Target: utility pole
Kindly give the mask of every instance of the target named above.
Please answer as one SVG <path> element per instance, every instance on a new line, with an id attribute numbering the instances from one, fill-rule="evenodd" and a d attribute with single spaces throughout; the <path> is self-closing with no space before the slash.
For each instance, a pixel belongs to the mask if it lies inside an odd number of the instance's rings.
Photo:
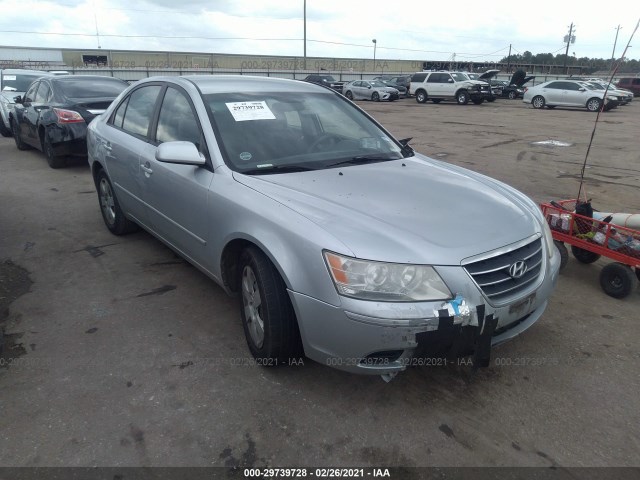
<path id="1" fill-rule="evenodd" d="M 621 28 L 621 26 L 619 24 L 616 29 L 616 34 L 615 38 L 614 43 L 612 54 L 611 65 L 611 69 L 613 69 L 613 65 L 615 61 L 615 52 L 619 31 Z"/>
<path id="2" fill-rule="evenodd" d="M 565 73 L 569 73 L 566 71 L 568 52 L 570 43 L 575 43 L 575 36 L 571 35 L 573 34 L 573 24 L 572 22 L 569 28 L 569 33 L 567 37 L 566 38 L 565 36 L 567 45 L 566 48 L 563 66 L 563 71 L 565 71 Z"/>
<path id="3" fill-rule="evenodd" d="M 303 19 L 304 29 L 304 57 L 303 66 L 306 71 L 307 67 L 307 62 L 306 41 L 306 0 L 304 0 L 303 3 L 303 13 L 304 21 Z"/>
<path id="4" fill-rule="evenodd" d="M 510 43 L 508 56 L 507 73 L 511 72 L 510 71 L 510 59 L 512 46 Z"/>
<path id="5" fill-rule="evenodd" d="M 374 45 L 373 63 L 374 66 L 373 67 L 375 73 L 375 69 L 376 53 L 377 41 L 376 39 L 372 39 L 372 41 Z"/>

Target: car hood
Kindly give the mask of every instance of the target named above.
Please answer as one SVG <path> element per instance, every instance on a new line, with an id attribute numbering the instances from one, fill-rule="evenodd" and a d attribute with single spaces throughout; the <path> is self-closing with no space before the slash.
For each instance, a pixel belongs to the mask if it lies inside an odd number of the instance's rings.
<path id="1" fill-rule="evenodd" d="M 386 86 L 388 87 L 372 87 L 376 90 L 382 92 L 393 93 L 399 91 L 395 88 Z"/>
<path id="2" fill-rule="evenodd" d="M 463 259 L 519 241 L 540 231 L 540 225 L 526 205 L 522 195 L 496 181 L 475 173 L 418 155 L 409 159 L 298 173 L 252 176 L 234 173 L 234 179 L 288 207 L 318 225 L 349 248 L 352 254 L 359 258 L 392 262 L 445 265 L 459 265 Z"/>
<path id="3" fill-rule="evenodd" d="M 485 80 L 486 81 L 492 78 L 497 75 L 500 71 L 501 70 L 489 70 L 479 75 L 479 79 L 481 80 Z"/>

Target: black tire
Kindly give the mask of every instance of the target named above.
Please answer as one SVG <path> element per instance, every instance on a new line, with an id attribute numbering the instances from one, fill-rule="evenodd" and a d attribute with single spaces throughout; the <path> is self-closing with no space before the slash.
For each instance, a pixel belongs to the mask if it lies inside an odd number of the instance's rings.
<path id="1" fill-rule="evenodd" d="M 43 134 L 44 138 L 42 140 L 42 148 L 48 163 L 51 168 L 56 169 L 60 168 L 65 166 L 66 162 L 65 156 L 60 156 L 56 154 L 46 132 Z"/>
<path id="2" fill-rule="evenodd" d="M 609 296 L 620 299 L 628 296 L 635 290 L 638 284 L 638 279 L 630 267 L 620 263 L 615 262 L 607 265 L 601 270 L 600 277 L 600 284 L 604 292 Z"/>
<path id="3" fill-rule="evenodd" d="M 442 99 L 431 99 L 432 103 L 437 104 L 441 103 Z"/>
<path id="4" fill-rule="evenodd" d="M 353 95 L 351 91 L 347 91 L 345 95 L 349 100 L 353 100 Z"/>
<path id="5" fill-rule="evenodd" d="M 241 316 L 248 348 L 255 359 L 262 360 L 260 364 L 266 366 L 275 366 L 302 355 L 301 342 L 295 314 L 288 295 L 284 281 L 275 267 L 262 251 L 255 247 L 248 247 L 241 253 L 238 265 L 238 273 L 241 303 Z"/>
<path id="6" fill-rule="evenodd" d="M 22 151 L 27 150 L 30 148 L 21 138 L 17 123 L 15 121 L 11 121 L 11 125 L 14 139 L 17 149 Z"/>
<path id="7" fill-rule="evenodd" d="M 569 257 L 568 250 L 564 243 L 556 240 L 554 243 L 560 254 L 560 270 L 564 269 L 568 262 Z"/>
<path id="8" fill-rule="evenodd" d="M 100 209 L 104 222 L 110 232 L 116 235 L 123 235 L 138 230 L 138 225 L 126 218 L 121 209 L 111 183 L 105 171 L 101 169 L 97 174 L 96 179 L 96 185 Z"/>
<path id="9" fill-rule="evenodd" d="M 486 99 L 486 101 L 490 103 L 495 102 L 497 97 L 493 96 Z"/>
<path id="10" fill-rule="evenodd" d="M 586 106 L 587 110 L 591 111 L 592 112 L 597 112 L 601 109 L 602 105 L 602 100 L 596 97 L 593 97 L 587 101 Z"/>
<path id="11" fill-rule="evenodd" d="M 417 103 L 424 103 L 426 102 L 428 98 L 427 93 L 423 90 L 418 90 L 415 95 L 415 96 Z"/>
<path id="12" fill-rule="evenodd" d="M 472 102 L 477 105 L 479 105 L 483 103 L 484 101 L 484 99 L 473 99 Z"/>
<path id="13" fill-rule="evenodd" d="M 635 271 L 636 276 L 640 282 L 640 268 L 636 268 Z"/>
<path id="14" fill-rule="evenodd" d="M 544 108 L 546 102 L 544 98 L 544 97 L 538 95 L 533 98 L 531 102 L 533 108 L 540 109 Z"/>
<path id="15" fill-rule="evenodd" d="M 12 132 L 11 129 L 6 127 L 3 120 L 0 117 L 0 134 L 5 137 L 9 137 L 12 136 Z"/>
<path id="16" fill-rule="evenodd" d="M 512 100 L 516 99 L 518 95 L 517 96 L 517 92 L 513 91 L 509 91 L 508 94 L 508 98 Z"/>
<path id="17" fill-rule="evenodd" d="M 593 263 L 599 259 L 600 255 L 590 251 L 571 245 L 571 249 L 572 253 L 575 258 L 582 263 L 589 264 Z"/>
<path id="18" fill-rule="evenodd" d="M 379 102 L 380 101 L 380 97 L 378 93 L 377 92 L 373 92 L 371 99 L 371 100 L 375 102 Z"/>
<path id="19" fill-rule="evenodd" d="M 463 91 L 459 91 L 456 95 L 456 100 L 459 105 L 464 105 L 468 104 L 469 100 L 469 95 L 467 91 L 461 90 Z"/>

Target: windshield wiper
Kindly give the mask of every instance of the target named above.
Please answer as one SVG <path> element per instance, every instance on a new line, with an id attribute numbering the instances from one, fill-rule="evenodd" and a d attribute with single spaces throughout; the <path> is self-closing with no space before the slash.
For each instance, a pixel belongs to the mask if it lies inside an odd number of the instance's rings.
<path id="1" fill-rule="evenodd" d="M 397 160 L 400 159 L 396 157 L 390 158 L 386 152 L 385 154 L 381 154 L 361 155 L 352 157 L 348 159 L 333 163 L 326 166 L 328 168 L 343 165 L 356 165 L 368 163 Z"/>
<path id="2" fill-rule="evenodd" d="M 317 170 L 317 168 L 301 165 L 295 165 L 274 165 L 240 171 L 239 173 L 250 175 L 272 174 L 281 173 L 288 173 L 303 172 L 308 171 Z"/>

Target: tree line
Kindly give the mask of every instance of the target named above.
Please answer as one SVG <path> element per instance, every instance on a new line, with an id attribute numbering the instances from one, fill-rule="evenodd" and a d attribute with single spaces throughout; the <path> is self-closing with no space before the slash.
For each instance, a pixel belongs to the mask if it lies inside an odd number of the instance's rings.
<path id="1" fill-rule="evenodd" d="M 497 63 L 514 64 L 531 64 L 551 66 L 561 66 L 574 67 L 581 66 L 583 73 L 591 73 L 599 71 L 609 71 L 612 66 L 612 59 L 595 58 L 583 57 L 577 58 L 571 55 L 546 53 L 534 54 L 526 50 L 523 54 L 513 54 L 505 57 Z M 640 61 L 633 59 L 625 59 L 618 68 L 618 73 L 640 73 Z M 619 62 L 620 58 L 614 61 Z"/>

